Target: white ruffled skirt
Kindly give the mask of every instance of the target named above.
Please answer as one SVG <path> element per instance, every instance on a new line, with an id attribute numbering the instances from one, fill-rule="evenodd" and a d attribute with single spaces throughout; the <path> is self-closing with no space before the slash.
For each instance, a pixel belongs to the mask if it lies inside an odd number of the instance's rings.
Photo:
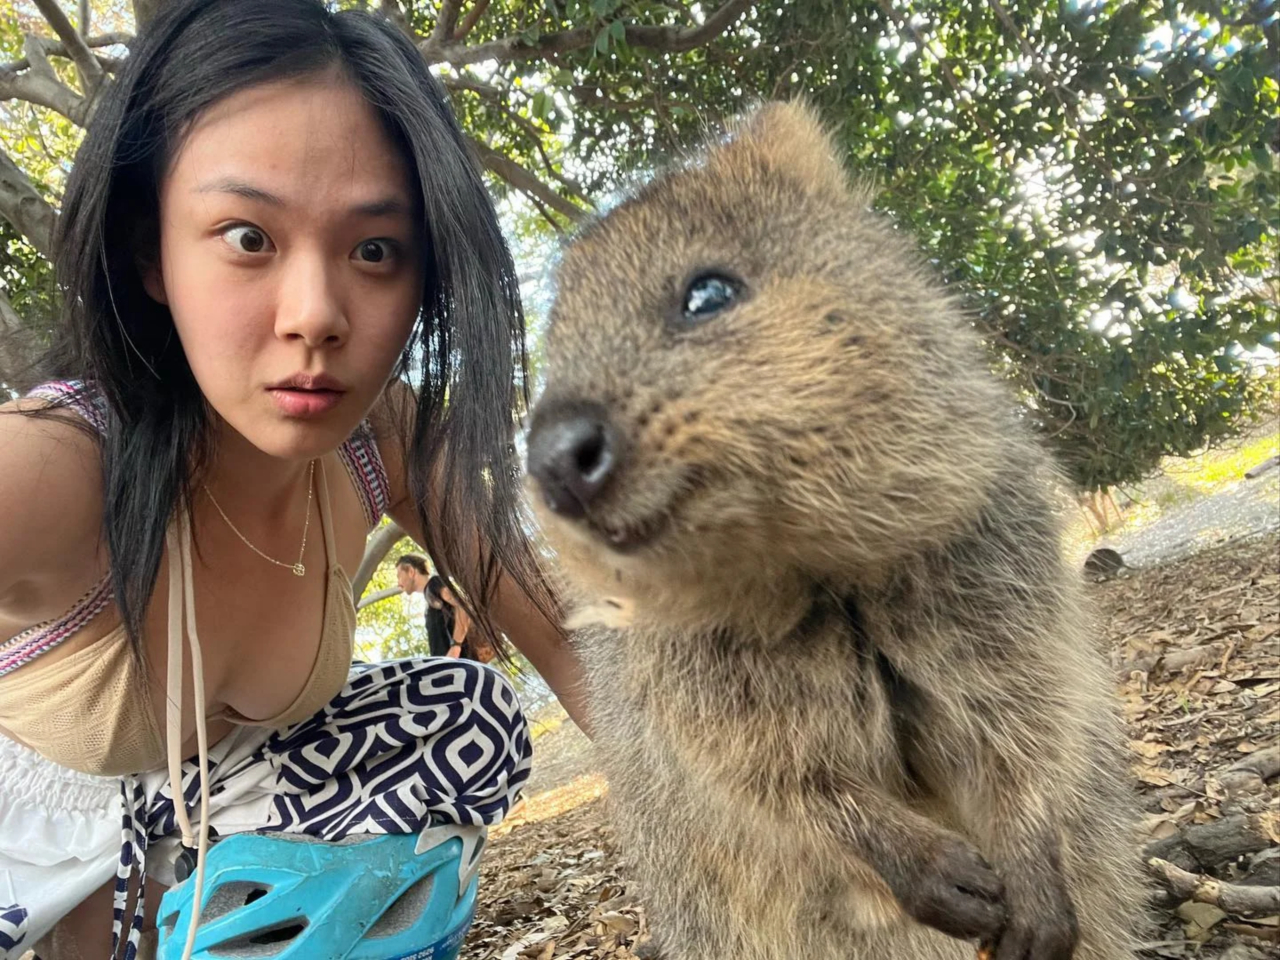
<path id="1" fill-rule="evenodd" d="M 532 751 L 526 722 L 511 685 L 499 671 L 469 660 L 420 658 L 354 667 L 345 688 L 316 715 L 281 732 L 241 726 L 210 749 L 210 826 L 221 835 L 257 830 L 303 833 L 334 841 L 353 834 L 415 833 L 437 822 L 490 827 L 503 819 L 529 775 Z M 172 887 L 177 840 L 171 786 L 165 771 L 123 780 L 91 776 L 58 766 L 25 747 L 0 736 L 0 960 L 17 960 L 70 910 L 113 878 L 127 877 L 133 864 L 145 863 L 146 877 Z M 183 763 L 183 793 L 192 808 L 200 791 L 195 763 Z"/>

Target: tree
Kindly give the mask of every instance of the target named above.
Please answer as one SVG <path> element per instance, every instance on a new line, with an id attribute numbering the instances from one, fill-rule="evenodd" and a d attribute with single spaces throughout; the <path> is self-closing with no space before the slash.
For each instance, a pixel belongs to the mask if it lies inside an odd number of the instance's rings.
<path id="1" fill-rule="evenodd" d="M 1280 31 L 1273 4 L 1187 0 L 1109 0 L 1076 4 L 972 0 L 796 0 L 756 4 L 732 32 L 683 58 L 655 58 L 627 46 L 625 33 L 607 58 L 558 58 L 546 121 L 566 135 L 587 194 L 606 195 L 630 175 L 696 137 L 705 118 L 732 111 L 746 98 L 806 93 L 832 121 L 851 162 L 879 182 L 878 205 L 915 236 L 945 279 L 964 296 L 1002 374 L 1015 383 L 1029 416 L 1085 491 L 1138 480 L 1169 454 L 1184 455 L 1231 434 L 1266 392 L 1258 360 L 1274 362 L 1277 337 L 1280 111 L 1277 96 Z"/>
<path id="2" fill-rule="evenodd" d="M 512 202 L 525 239 L 562 233 L 638 175 L 671 158 L 714 123 L 759 98 L 806 93 L 828 116 L 853 164 L 878 179 L 880 207 L 914 235 L 943 276 L 970 305 L 974 322 L 989 339 L 997 369 L 1017 386 L 1030 421 L 1050 440 L 1082 489 L 1093 489 L 1142 477 L 1166 454 L 1186 454 L 1233 432 L 1261 390 L 1255 361 L 1277 345 L 1277 171 L 1280 26 L 1266 0 L 1110 0 L 1049 4 L 1024 0 L 723 0 L 701 4 L 664 0 L 382 0 L 376 5 L 410 36 L 444 83 L 499 196 Z M 24 239 L 7 241 L 0 269 L 9 303 L 0 316 L 37 339 L 46 320 L 29 303 L 47 304 L 37 262 L 77 131 L 128 50 L 130 22 L 119 0 L 94 0 L 91 20 L 100 33 L 78 30 L 55 0 L 23 0 L 24 9 L 0 17 L 0 81 L 0 143 L 15 163 L 0 166 L 0 213 Z M 133 11 L 143 23 L 164 0 L 134 0 Z"/>

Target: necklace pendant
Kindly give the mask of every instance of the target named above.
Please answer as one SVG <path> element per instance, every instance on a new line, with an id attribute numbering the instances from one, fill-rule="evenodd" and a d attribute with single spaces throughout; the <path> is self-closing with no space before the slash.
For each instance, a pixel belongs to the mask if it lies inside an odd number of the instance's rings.
<path id="1" fill-rule="evenodd" d="M 293 565 L 291 569 L 294 575 L 300 577 L 305 576 L 306 570 L 303 563 L 300 562 Z"/>

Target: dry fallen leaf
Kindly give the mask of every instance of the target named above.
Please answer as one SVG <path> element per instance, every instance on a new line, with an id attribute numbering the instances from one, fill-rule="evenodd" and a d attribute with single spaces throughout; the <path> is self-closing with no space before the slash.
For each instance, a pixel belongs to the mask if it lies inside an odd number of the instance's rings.
<path id="1" fill-rule="evenodd" d="M 1176 911 L 1176 915 L 1183 921 L 1185 934 L 1189 940 L 1202 942 L 1210 937 L 1215 926 L 1228 916 L 1218 907 L 1208 904 L 1188 901 L 1181 904 Z"/>

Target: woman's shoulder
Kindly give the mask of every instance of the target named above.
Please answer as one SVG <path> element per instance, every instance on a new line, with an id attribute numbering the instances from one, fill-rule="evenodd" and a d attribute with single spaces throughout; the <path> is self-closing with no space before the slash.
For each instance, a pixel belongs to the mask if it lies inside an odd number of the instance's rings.
<path id="1" fill-rule="evenodd" d="M 47 496 L 33 496 L 27 509 L 38 509 L 41 503 L 61 492 L 99 491 L 101 483 L 101 415 L 96 407 L 77 401 L 56 400 L 50 393 L 35 392 L 0 405 L 0 479 L 1 489 L 44 490 Z M 3 515 L 12 518 L 16 514 L 5 509 Z"/>
<path id="2" fill-rule="evenodd" d="M 82 568 L 98 567 L 102 523 L 101 454 L 96 430 L 79 411 L 51 405 L 49 397 L 35 395 L 0 405 L 0 515 L 6 519 L 0 525 L 0 618 L 25 616 L 29 609 L 63 601 L 48 589 L 50 584 L 78 579 Z"/>
<path id="3" fill-rule="evenodd" d="M 365 421 L 370 441 L 376 448 L 386 481 L 387 508 L 398 504 L 407 497 L 406 455 L 408 438 L 412 436 L 417 409 L 417 399 L 412 388 L 397 379 L 389 384 Z"/>

